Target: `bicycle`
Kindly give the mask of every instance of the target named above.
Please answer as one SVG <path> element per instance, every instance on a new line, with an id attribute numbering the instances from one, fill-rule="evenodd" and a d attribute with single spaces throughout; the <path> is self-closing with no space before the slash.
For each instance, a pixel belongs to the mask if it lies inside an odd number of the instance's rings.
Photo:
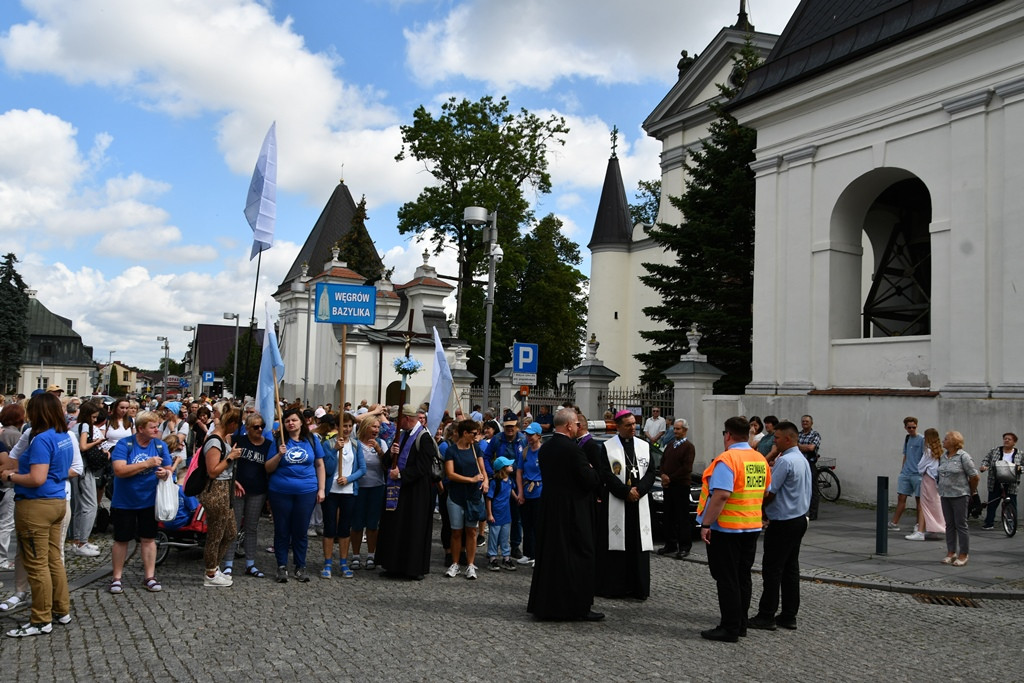
<path id="1" fill-rule="evenodd" d="M 994 497 L 985 503 L 986 508 L 994 504 L 1000 505 L 1001 524 L 1005 534 L 1009 537 L 1013 537 L 1017 530 L 1017 514 L 1015 502 L 1008 493 L 1008 487 L 1011 482 L 1006 480 L 1006 476 L 1013 476 L 1013 481 L 1019 481 L 1020 475 L 1019 471 L 1012 475 L 1005 475 L 998 468 L 996 473 L 999 495 L 998 499 Z"/>
<path id="2" fill-rule="evenodd" d="M 837 475 L 834 471 L 836 467 L 836 458 L 819 458 L 815 466 L 815 474 L 819 491 L 820 497 L 829 502 L 835 502 L 840 498 L 841 492 L 841 484 Z"/>

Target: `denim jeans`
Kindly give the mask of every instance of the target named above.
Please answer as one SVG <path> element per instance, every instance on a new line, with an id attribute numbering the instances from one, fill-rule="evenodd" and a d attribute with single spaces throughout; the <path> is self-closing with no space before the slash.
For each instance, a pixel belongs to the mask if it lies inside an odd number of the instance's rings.
<path id="1" fill-rule="evenodd" d="M 289 494 L 270 491 L 269 497 L 274 523 L 274 544 L 276 561 L 279 567 L 287 565 L 289 547 L 292 551 L 295 568 L 305 568 L 308 543 L 307 531 L 316 501 L 317 493 Z"/>
<path id="2" fill-rule="evenodd" d="M 499 556 L 506 558 L 510 557 L 511 549 L 509 541 L 510 537 L 511 523 L 507 523 L 499 525 L 488 523 L 487 553 L 489 558 L 495 558 Z"/>

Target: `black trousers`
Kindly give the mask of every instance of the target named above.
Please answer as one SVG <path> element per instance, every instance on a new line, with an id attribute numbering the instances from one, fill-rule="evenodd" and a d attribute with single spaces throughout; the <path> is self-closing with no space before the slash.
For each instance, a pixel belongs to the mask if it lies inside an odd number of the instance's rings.
<path id="1" fill-rule="evenodd" d="M 808 526 L 806 517 L 802 516 L 788 520 L 771 521 L 764 533 L 762 567 L 763 589 L 759 604 L 758 614 L 767 617 L 774 617 L 779 606 L 781 590 L 782 616 L 788 619 L 795 618 L 799 609 L 800 597 L 799 551 L 801 542 Z"/>
<path id="2" fill-rule="evenodd" d="M 752 590 L 751 568 L 755 558 L 759 531 L 736 533 L 727 533 L 712 529 L 710 533 L 710 542 L 707 547 L 707 553 L 710 572 L 716 583 L 721 620 L 719 625 L 728 632 L 736 635 L 747 626 L 747 617 L 751 600 Z"/>
<path id="3" fill-rule="evenodd" d="M 664 490 L 664 525 L 665 547 L 671 550 L 690 551 L 692 546 L 692 530 L 689 523 L 689 488 L 675 488 L 671 486 Z"/>
<path id="4" fill-rule="evenodd" d="M 812 475 L 811 482 L 812 486 L 810 506 L 807 515 L 810 520 L 817 520 L 820 497 L 820 491 L 818 486 L 817 467 L 818 456 L 816 454 L 812 457 L 807 457 L 810 467 Z"/>

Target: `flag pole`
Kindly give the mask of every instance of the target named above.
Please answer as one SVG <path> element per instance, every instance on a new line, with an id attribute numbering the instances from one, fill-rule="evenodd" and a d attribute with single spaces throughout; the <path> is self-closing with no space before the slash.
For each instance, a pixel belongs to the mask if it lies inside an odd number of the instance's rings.
<path id="1" fill-rule="evenodd" d="M 281 419 L 281 408 L 280 404 L 279 391 L 276 368 L 272 368 L 273 379 L 274 383 L 275 409 L 275 416 L 280 425 L 280 428 L 278 432 L 282 447 L 284 444 L 285 446 L 283 421 Z"/>
<path id="2" fill-rule="evenodd" d="M 251 350 L 255 335 L 256 327 L 255 311 L 258 288 L 258 283 L 262 254 L 262 248 L 257 257 L 257 268 L 254 289 L 252 311 L 249 323 L 250 334 L 246 349 L 243 377 L 247 378 L 248 374 Z M 245 389 L 243 384 L 243 397 L 244 399 Z"/>
<path id="3" fill-rule="evenodd" d="M 340 419 L 344 412 L 345 398 L 346 365 L 347 345 L 347 324 L 342 324 L 341 355 L 340 386 L 340 399 L 338 412 L 339 418 L 339 429 L 341 424 Z"/>

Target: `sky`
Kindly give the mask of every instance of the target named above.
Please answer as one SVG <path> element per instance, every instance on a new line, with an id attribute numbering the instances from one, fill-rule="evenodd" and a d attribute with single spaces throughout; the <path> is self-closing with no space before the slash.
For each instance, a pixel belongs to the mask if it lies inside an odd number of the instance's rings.
<path id="1" fill-rule="evenodd" d="M 342 176 L 356 201 L 365 194 L 369 214 L 368 229 L 396 283 L 406 282 L 422 260 L 423 244 L 397 232 L 397 210 L 431 181 L 416 161 L 395 162 L 401 147 L 400 129 L 420 104 L 436 114 L 448 98 L 508 97 L 513 109 L 564 116 L 570 129 L 565 145 L 550 153 L 553 193 L 534 197 L 537 218 L 552 212 L 562 220 L 566 236 L 581 245 L 584 273 L 590 275 L 588 243 L 608 159 L 612 126 L 620 130 L 617 152 L 628 196 L 632 202 L 638 181 L 658 178 L 660 145 L 640 127 L 676 80 L 679 51 L 701 52 L 722 27 L 736 22 L 738 0 L 704 0 L 321 0 L 0 0 L 0 254 L 16 253 L 19 272 L 49 310 L 68 318 L 99 361 L 112 358 L 143 368 L 159 367 L 164 351 L 156 336 L 168 336 L 171 358 L 182 359 L 192 338 L 185 325 L 226 323 L 223 312 L 251 315 L 257 263 L 249 260 L 252 234 L 243 214 L 247 190 L 264 136 L 275 120 L 278 146 L 277 222 L 273 248 L 263 253 L 256 295 L 260 325 L 265 303 L 278 310 L 271 297 Z M 748 17 L 758 30 L 780 34 L 799 0 L 747 0 Z M 444 251 L 430 262 L 442 273 L 457 273 L 456 254 Z"/>

